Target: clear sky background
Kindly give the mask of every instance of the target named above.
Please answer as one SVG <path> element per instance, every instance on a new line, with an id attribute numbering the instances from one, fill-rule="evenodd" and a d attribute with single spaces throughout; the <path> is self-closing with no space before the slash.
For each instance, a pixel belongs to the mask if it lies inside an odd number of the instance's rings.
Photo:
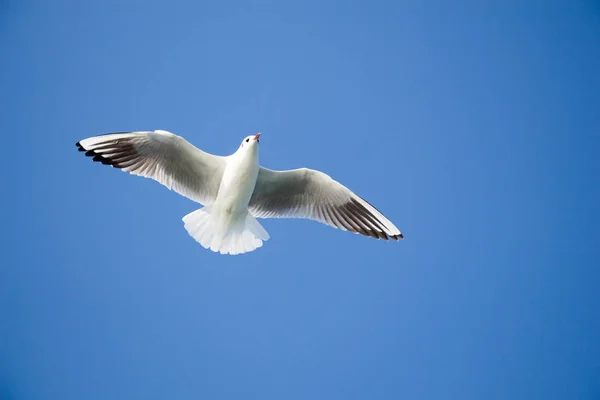
<path id="1" fill-rule="evenodd" d="M 600 8 L 594 1 L 424 1 L 198 2 L 194 5 L 159 2 L 47 2 L 4 0 L 0 5 L 2 169 L 2 255 L 0 270 L 0 399 L 545 399 L 596 399 L 600 397 Z M 93 162 L 76 151 L 75 141 L 114 130 L 171 130 L 209 153 L 233 153 L 244 136 L 261 131 L 261 165 L 276 169 L 310 167 L 325 171 L 381 209 L 407 235 L 404 242 L 387 243 L 336 230 L 309 220 L 261 220 L 272 237 L 261 249 L 243 256 L 222 256 L 203 249 L 186 232 L 180 219 L 200 206 L 155 183 Z"/>

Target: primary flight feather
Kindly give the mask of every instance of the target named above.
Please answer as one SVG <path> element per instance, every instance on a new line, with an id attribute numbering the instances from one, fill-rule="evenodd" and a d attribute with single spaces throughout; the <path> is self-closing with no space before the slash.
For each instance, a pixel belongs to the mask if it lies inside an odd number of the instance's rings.
<path id="1" fill-rule="evenodd" d="M 204 207 L 183 217 L 184 226 L 188 233 L 205 248 L 224 254 L 240 254 L 253 251 L 269 239 L 269 235 L 256 218 L 307 218 L 327 224 L 333 227 L 378 239 L 403 239 L 402 233 L 376 208 L 344 186 L 322 172 L 305 168 L 283 171 L 275 171 L 261 167 L 258 162 L 260 133 L 246 137 L 236 152 L 229 156 L 216 156 L 200 150 L 181 137 L 165 130 L 116 133 L 92 137 L 80 141 L 75 145 L 94 160 L 134 174 L 153 179 Z"/>

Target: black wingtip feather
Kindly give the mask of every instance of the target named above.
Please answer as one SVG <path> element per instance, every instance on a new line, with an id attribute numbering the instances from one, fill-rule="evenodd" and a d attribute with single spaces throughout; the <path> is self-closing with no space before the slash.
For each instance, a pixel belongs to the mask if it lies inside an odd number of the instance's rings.
<path id="1" fill-rule="evenodd" d="M 113 165 L 114 163 L 113 161 L 98 154 L 94 154 L 93 161 L 102 163 L 104 165 Z"/>
<path id="2" fill-rule="evenodd" d="M 107 148 L 113 148 L 120 141 L 115 141 L 113 142 L 108 142 L 97 145 L 92 149 L 88 150 L 83 147 L 80 142 L 75 143 L 80 151 L 85 152 L 85 155 L 92 158 L 94 162 L 98 162 L 102 164 L 122 169 L 132 164 L 126 164 L 132 161 L 135 154 L 135 151 L 131 148 L 125 147 L 121 149 L 119 154 L 114 154 L 110 157 L 106 157 L 103 153 Z M 126 145 L 129 143 L 125 140 L 121 140 L 121 145 Z"/>
<path id="3" fill-rule="evenodd" d="M 366 223 L 369 223 L 382 230 L 381 231 L 375 230 L 370 231 L 374 235 L 370 235 L 377 239 L 382 239 L 388 242 L 390 238 L 396 241 L 404 239 L 404 236 L 401 232 L 397 235 L 390 235 L 385 232 L 386 226 L 373 215 L 361 204 L 355 199 L 352 199 L 351 203 L 346 204 L 345 208 L 350 211 L 351 216 L 353 211 L 357 213 L 355 214 Z M 367 201 L 367 204 L 371 205 L 375 210 L 379 211 L 369 203 Z"/>

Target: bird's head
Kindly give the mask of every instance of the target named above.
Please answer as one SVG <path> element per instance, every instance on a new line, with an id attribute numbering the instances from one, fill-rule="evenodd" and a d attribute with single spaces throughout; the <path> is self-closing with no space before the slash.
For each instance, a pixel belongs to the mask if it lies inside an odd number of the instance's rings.
<path id="1" fill-rule="evenodd" d="M 246 151 L 253 149 L 257 151 L 259 143 L 259 138 L 261 134 L 262 133 L 258 133 L 255 135 L 253 135 L 245 137 L 241 143 L 239 151 L 245 150 Z"/>

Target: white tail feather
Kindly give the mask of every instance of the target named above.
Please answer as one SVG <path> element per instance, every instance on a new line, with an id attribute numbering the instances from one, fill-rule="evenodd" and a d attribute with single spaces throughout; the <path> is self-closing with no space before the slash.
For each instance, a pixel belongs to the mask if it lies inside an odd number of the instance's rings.
<path id="1" fill-rule="evenodd" d="M 195 211 L 183 217 L 184 227 L 191 236 L 204 247 L 213 251 L 232 255 L 241 254 L 252 251 L 262 246 L 264 241 L 269 240 L 269 235 L 259 222 L 248 212 L 245 217 L 240 218 L 232 224 L 228 226 L 224 226 L 220 219 L 212 214 L 210 206 Z"/>

